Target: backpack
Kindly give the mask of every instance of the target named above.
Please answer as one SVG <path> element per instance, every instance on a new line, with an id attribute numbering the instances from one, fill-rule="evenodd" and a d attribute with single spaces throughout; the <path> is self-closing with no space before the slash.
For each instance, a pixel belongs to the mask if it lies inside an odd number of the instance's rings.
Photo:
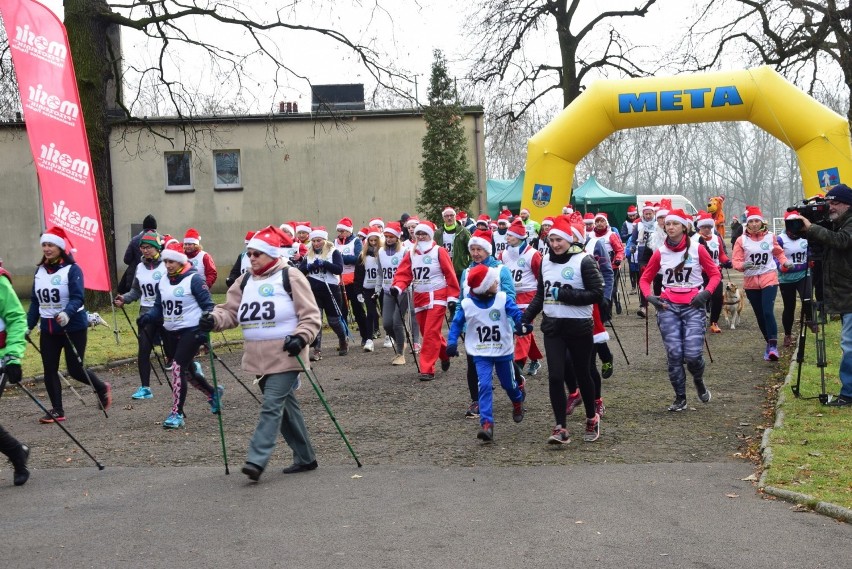
<path id="1" fill-rule="evenodd" d="M 287 266 L 282 269 L 282 283 L 285 290 L 288 294 L 293 301 L 292 287 L 291 287 L 289 273 L 289 266 Z M 240 291 L 242 292 L 244 289 L 250 276 L 250 272 L 246 272 L 243 277 L 240 283 Z"/>

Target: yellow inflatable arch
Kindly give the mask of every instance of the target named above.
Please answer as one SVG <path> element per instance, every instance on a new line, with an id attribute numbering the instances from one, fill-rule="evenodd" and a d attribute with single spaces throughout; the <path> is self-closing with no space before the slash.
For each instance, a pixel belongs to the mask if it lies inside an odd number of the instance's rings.
<path id="1" fill-rule="evenodd" d="M 529 139 L 522 203 L 535 219 L 559 215 L 563 205 L 569 203 L 575 166 L 593 148 L 615 131 L 630 128 L 700 122 L 748 121 L 763 129 L 797 152 L 805 197 L 811 197 L 842 181 L 852 183 L 852 151 L 848 121 L 794 86 L 768 66 L 754 69 L 670 77 L 596 81 L 539 132 Z"/>

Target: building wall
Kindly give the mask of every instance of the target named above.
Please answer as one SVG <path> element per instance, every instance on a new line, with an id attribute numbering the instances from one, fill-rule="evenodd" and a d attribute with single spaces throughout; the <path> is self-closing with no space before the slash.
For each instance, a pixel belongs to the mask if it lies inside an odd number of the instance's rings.
<path id="1" fill-rule="evenodd" d="M 135 124 L 114 129 L 111 139 L 116 248 L 120 274 L 125 266 L 120 262 L 129 239 L 147 213 L 156 216 L 159 230 L 181 238 L 189 226 L 200 231 L 202 245 L 215 259 L 221 276 L 214 290 L 224 290 L 224 279 L 242 248 L 246 231 L 290 220 L 309 220 L 315 225 L 325 225 L 333 236 L 337 221 L 344 216 L 351 217 L 357 230 L 374 217 L 397 221 L 402 212 L 415 213 L 417 196 L 422 186 L 419 169 L 425 125 L 420 113 L 367 111 L 324 120 L 306 114 L 196 122 L 196 130 L 184 134 L 178 125 L 159 118 L 152 124 L 157 133 L 174 140 L 174 144 Z M 31 285 L 32 268 L 39 258 L 38 238 L 41 228 L 35 171 L 25 137 L 10 138 L 0 126 L 0 160 L 15 203 L 21 205 L 20 215 L 4 215 L 0 253 L 12 274 L 26 274 Z M 478 178 L 484 204 L 485 181 L 484 144 L 481 109 L 465 112 L 469 161 Z M 164 152 L 191 151 L 192 189 L 188 191 L 166 191 Z M 214 150 L 239 150 L 241 190 L 214 190 Z M 478 213 L 480 204 L 471 204 L 472 212 Z"/>

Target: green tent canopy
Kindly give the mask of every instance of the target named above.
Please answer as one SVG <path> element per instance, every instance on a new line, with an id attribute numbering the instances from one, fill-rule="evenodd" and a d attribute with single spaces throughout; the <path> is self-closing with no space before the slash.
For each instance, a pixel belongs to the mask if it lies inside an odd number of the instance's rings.
<path id="1" fill-rule="evenodd" d="M 519 214 L 525 173 L 521 171 L 517 178 L 512 180 L 508 180 L 490 179 L 486 180 L 487 213 L 492 219 L 496 219 L 504 205 L 515 215 Z"/>
<path id="2" fill-rule="evenodd" d="M 572 191 L 571 202 L 576 210 L 584 214 L 589 212 L 593 213 L 606 212 L 610 223 L 614 227 L 619 228 L 626 218 L 627 209 L 629 205 L 636 205 L 636 196 L 624 194 L 611 190 L 601 185 L 592 175 L 584 184 Z"/>

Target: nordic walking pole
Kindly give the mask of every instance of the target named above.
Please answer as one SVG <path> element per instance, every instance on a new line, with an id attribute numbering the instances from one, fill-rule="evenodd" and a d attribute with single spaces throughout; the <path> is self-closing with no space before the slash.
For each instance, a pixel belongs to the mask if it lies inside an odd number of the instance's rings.
<path id="1" fill-rule="evenodd" d="M 260 404 L 263 404 L 260 400 L 252 390 L 240 380 L 238 376 L 221 360 L 217 354 L 211 350 L 212 358 L 219 362 L 240 385 L 245 388 L 254 399 Z M 211 364 L 212 366 L 212 359 Z"/>
<path id="2" fill-rule="evenodd" d="M 649 302 L 645 309 L 645 338 L 646 356 L 650 355 L 649 354 L 649 316 L 648 312 L 650 311 L 650 307 Z"/>
<path id="3" fill-rule="evenodd" d="M 614 324 L 612 319 L 610 317 L 608 323 L 614 334 L 617 342 L 621 350 L 627 364 L 630 365 L 630 363 L 625 350 L 615 328 Z"/>
<path id="4" fill-rule="evenodd" d="M 214 397 L 218 400 L 218 421 L 223 458 L 225 467 L 225 474 L 229 476 L 229 470 L 222 416 L 222 404 L 220 394 L 218 388 L 217 377 L 215 368 L 213 351 L 209 334 L 205 334 L 202 336 L 206 341 L 210 362 L 214 393 Z"/>
<path id="5" fill-rule="evenodd" d="M 330 288 L 328 282 L 323 281 L 326 285 L 328 292 L 336 311 L 339 321 L 343 327 L 345 335 L 351 342 L 355 342 L 354 336 L 352 336 L 345 318 L 344 318 L 340 308 Z M 344 291 L 343 285 L 340 285 L 340 289 Z"/>
<path id="6" fill-rule="evenodd" d="M 122 304 L 121 308 L 128 323 L 132 332 L 138 343 L 140 338 L 127 313 Z M 159 376 L 157 372 L 155 367 L 151 366 L 151 368 L 159 384 L 159 385 L 163 385 L 162 381 Z M 153 345 L 151 345 L 151 350 L 155 355 L 157 355 Z M 147 333 L 146 336 L 147 339 Z M 150 339 L 149 342 L 150 345 Z M 149 357 L 150 360 L 150 354 Z"/>
<path id="7" fill-rule="evenodd" d="M 317 388 L 318 378 L 316 383 L 310 372 L 308 370 L 299 355 L 296 355 L 297 360 L 306 376 L 313 387 L 328 414 L 345 443 L 348 449 L 352 455 L 358 467 L 361 469 L 362 465 L 350 443 L 329 406 L 318 387 Z"/>
<path id="8" fill-rule="evenodd" d="M 225 335 L 224 331 L 221 331 L 222 339 L 223 337 L 223 342 L 227 349 L 229 353 L 233 353 L 232 349 L 231 349 L 228 341 L 226 336 Z"/>
<path id="9" fill-rule="evenodd" d="M 706 334 L 704 336 L 704 343 L 711 363 L 715 362 L 714 361 L 710 349 L 709 342 L 708 342 Z"/>
<path id="10" fill-rule="evenodd" d="M 83 370 L 85 376 L 94 394 L 96 395 L 99 407 L 107 419 L 109 417 L 105 408 L 95 388 L 88 371 L 85 366 L 83 361 L 78 352 L 67 331 L 63 329 L 67 342 L 70 346 L 75 357 Z"/>
<path id="11" fill-rule="evenodd" d="M 115 306 L 112 302 L 111 306 L 114 324 L 113 332 L 117 346 L 120 344 L 119 333 L 117 322 L 117 316 L 115 310 Z"/>
<path id="12" fill-rule="evenodd" d="M 412 355 L 418 373 L 422 373 L 421 370 L 418 359 L 418 355 L 415 351 L 413 346 L 412 339 L 405 321 L 404 315 L 401 309 L 398 297 L 394 297 L 396 302 L 407 341 L 411 350 Z"/>
<path id="13" fill-rule="evenodd" d="M 95 462 L 99 470 L 104 470 L 105 467 L 90 453 L 59 421 L 54 421 L 55 424 L 62 429 L 69 438 L 78 446 L 79 446 L 84 453 Z M 22 383 L 17 384 L 19 388 L 23 390 L 47 416 L 49 413 L 45 406 Z M 3 380 L 5 383 L 5 371 L 3 371 Z"/>
<path id="14" fill-rule="evenodd" d="M 81 402 L 85 407 L 86 403 L 84 399 L 65 376 L 57 369 L 57 373 L 67 386 L 75 395 Z M 33 347 L 39 355 L 41 355 L 41 351 L 35 344 L 29 336 L 30 335 L 26 335 L 26 339 Z"/>

